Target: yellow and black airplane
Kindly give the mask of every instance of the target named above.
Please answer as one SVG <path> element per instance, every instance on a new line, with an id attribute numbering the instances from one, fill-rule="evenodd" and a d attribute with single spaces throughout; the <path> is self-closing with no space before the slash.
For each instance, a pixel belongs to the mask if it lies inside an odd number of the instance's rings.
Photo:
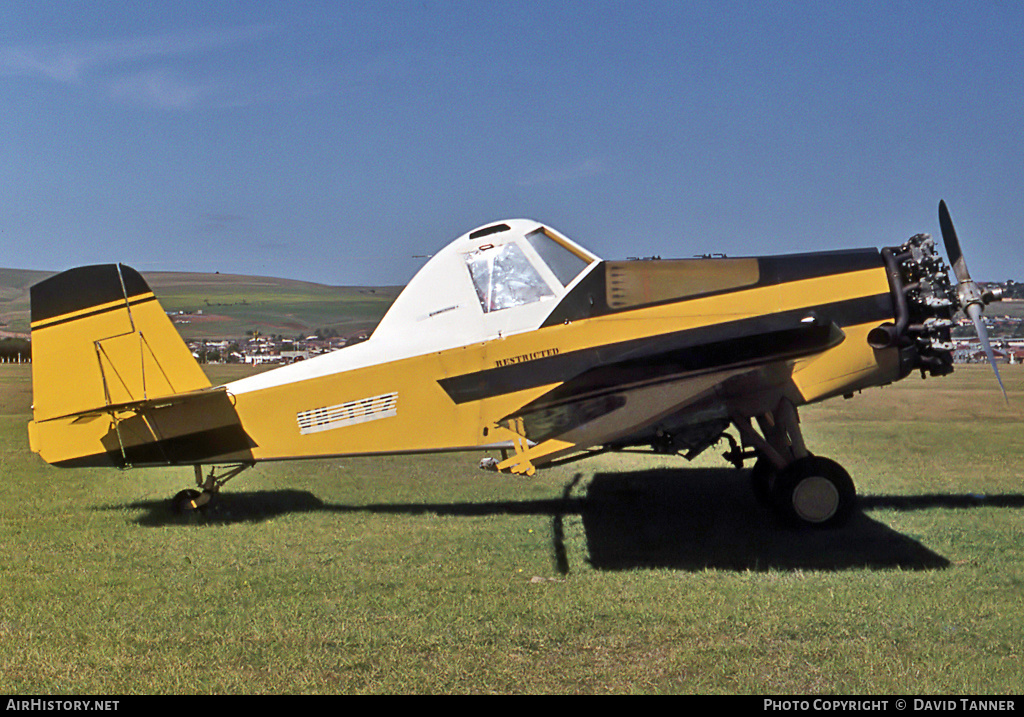
<path id="1" fill-rule="evenodd" d="M 195 466 L 197 488 L 175 495 L 176 510 L 199 509 L 230 478 L 258 461 L 441 451 L 502 451 L 497 470 L 529 475 L 544 464 L 593 451 L 646 447 L 691 458 L 728 435 L 735 465 L 755 457 L 752 478 L 756 494 L 792 522 L 817 526 L 838 525 L 849 515 L 855 500 L 854 484 L 841 465 L 806 450 L 796 410 L 803 405 L 899 380 L 915 369 L 938 376 L 952 371 L 950 325 L 960 308 L 979 322 L 981 305 L 997 298 L 971 282 L 944 202 L 939 220 L 959 286 L 954 287 L 930 237 L 918 234 L 899 247 L 764 257 L 604 261 L 549 227 L 526 219 L 486 225 L 455 240 L 432 257 L 402 292 L 368 340 L 317 358 L 213 387 L 139 273 L 123 264 L 71 268 L 32 287 L 33 417 L 28 429 L 32 449 L 54 466 Z M 742 445 L 725 432 L 735 426 Z"/>

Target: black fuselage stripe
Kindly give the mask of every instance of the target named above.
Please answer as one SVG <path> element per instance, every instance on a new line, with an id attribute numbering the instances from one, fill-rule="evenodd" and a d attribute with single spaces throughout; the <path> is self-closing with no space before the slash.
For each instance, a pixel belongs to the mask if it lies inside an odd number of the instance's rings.
<path id="1" fill-rule="evenodd" d="M 730 362 L 729 351 L 741 351 L 750 361 L 759 356 L 769 357 L 779 352 L 775 341 L 763 341 L 767 333 L 782 336 L 784 331 L 800 328 L 803 317 L 814 316 L 818 325 L 834 323 L 839 327 L 893 319 L 891 295 L 886 293 L 717 324 L 566 352 L 533 360 L 442 379 L 439 383 L 453 401 L 459 404 L 566 381 L 586 371 L 605 364 L 643 361 L 673 354 L 673 361 L 695 365 L 692 361 L 712 361 L 707 345 L 718 345 L 722 364 Z M 682 358 L 687 351 L 693 355 L 691 359 Z"/>
<path id="2" fill-rule="evenodd" d="M 884 268 L 884 263 L 878 249 L 858 249 L 762 257 L 758 258 L 760 275 L 759 286 L 784 284 L 792 282 L 866 270 Z"/>

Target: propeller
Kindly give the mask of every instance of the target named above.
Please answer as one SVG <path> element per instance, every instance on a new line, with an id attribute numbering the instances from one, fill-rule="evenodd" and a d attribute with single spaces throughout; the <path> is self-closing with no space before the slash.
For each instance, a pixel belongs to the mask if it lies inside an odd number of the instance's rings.
<path id="1" fill-rule="evenodd" d="M 958 283 L 957 292 L 961 307 L 973 322 L 979 339 L 994 371 L 1005 400 L 1009 401 L 1001 378 L 982 315 L 985 304 L 995 299 L 993 295 L 983 293 L 979 286 L 971 279 L 948 208 L 944 200 L 940 200 L 939 209 L 939 222 L 947 256 L 951 264 Z"/>

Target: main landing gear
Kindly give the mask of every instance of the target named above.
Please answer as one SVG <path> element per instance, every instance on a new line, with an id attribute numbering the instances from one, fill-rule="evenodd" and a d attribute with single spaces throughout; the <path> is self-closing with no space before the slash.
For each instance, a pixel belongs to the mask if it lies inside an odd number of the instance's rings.
<path id="1" fill-rule="evenodd" d="M 179 492 L 172 498 L 171 505 L 172 511 L 176 514 L 186 514 L 198 511 L 203 512 L 208 509 L 212 501 L 223 485 L 247 468 L 251 467 L 251 464 L 241 464 L 227 467 L 220 476 L 216 476 L 217 467 L 211 467 L 209 475 L 204 478 L 201 465 L 194 465 L 196 485 L 198 489 L 186 489 Z"/>
<path id="2" fill-rule="evenodd" d="M 761 433 L 755 431 L 749 417 L 734 416 L 733 421 L 746 444 L 754 447 L 757 459 L 750 476 L 753 491 L 759 502 L 770 508 L 790 525 L 818 528 L 831 528 L 841 526 L 850 518 L 856 506 L 856 492 L 854 484 L 846 470 L 833 460 L 811 454 L 804 444 L 796 408 L 784 398 L 773 411 L 756 417 Z"/>

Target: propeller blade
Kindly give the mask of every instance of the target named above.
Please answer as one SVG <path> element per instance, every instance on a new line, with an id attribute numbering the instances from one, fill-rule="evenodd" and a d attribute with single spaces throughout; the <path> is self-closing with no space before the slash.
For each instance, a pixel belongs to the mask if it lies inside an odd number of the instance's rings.
<path id="1" fill-rule="evenodd" d="M 982 304 L 973 303 L 966 307 L 966 311 L 974 323 L 978 337 L 985 351 L 989 361 L 994 371 L 1005 400 L 1008 404 L 1008 397 L 1000 375 L 997 363 L 992 349 L 990 344 L 986 326 L 982 317 Z"/>
<path id="2" fill-rule="evenodd" d="M 1008 398 L 988 336 L 987 328 L 982 317 L 985 298 L 980 288 L 970 277 L 957 235 L 950 216 L 948 208 L 944 200 L 940 200 L 939 209 L 939 221 L 947 255 L 958 282 L 958 295 L 960 306 L 973 321 L 977 334 L 995 374 L 1005 400 L 1008 404 Z"/>
<path id="3" fill-rule="evenodd" d="M 939 209 L 939 215 L 940 227 L 948 258 L 959 283 L 963 283 L 971 280 L 955 229 L 951 220 L 950 214 L 944 200 L 940 200 Z"/>

